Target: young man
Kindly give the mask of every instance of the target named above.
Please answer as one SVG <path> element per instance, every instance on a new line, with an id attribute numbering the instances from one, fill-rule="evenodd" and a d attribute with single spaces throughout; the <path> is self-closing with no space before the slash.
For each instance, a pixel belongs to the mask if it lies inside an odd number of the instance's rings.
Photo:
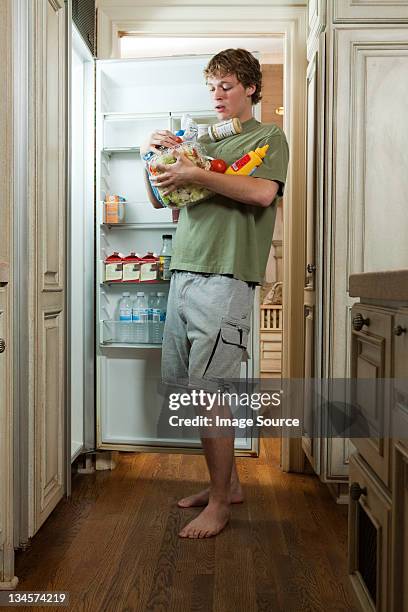
<path id="1" fill-rule="evenodd" d="M 288 146 L 283 132 L 275 124 L 264 125 L 252 118 L 252 106 L 260 100 L 262 76 L 258 60 L 248 51 L 241 49 L 228 49 L 213 56 L 204 72 L 214 108 L 220 121 L 236 117 L 242 122 L 242 133 L 214 143 L 206 135 L 200 138 L 209 156 L 223 159 L 229 165 L 248 152 L 266 144 L 269 148 L 261 166 L 250 176 L 235 176 L 206 171 L 197 167 L 184 156 L 179 156 L 176 163 L 161 168 L 164 172 L 155 179 L 156 185 L 165 188 L 168 193 L 187 183 L 200 185 L 216 192 L 213 197 L 199 204 L 183 208 L 180 213 L 171 263 L 172 275 L 169 294 L 162 355 L 162 378 L 165 383 L 174 384 L 186 382 L 192 389 L 239 378 L 242 355 L 248 334 L 254 289 L 263 279 L 273 235 L 277 198 L 283 195 L 288 163 Z M 179 501 L 179 507 L 204 506 L 203 511 L 180 532 L 180 537 L 203 538 L 217 535 L 226 525 L 230 516 L 230 504 L 243 502 L 243 495 L 234 460 L 234 436 L 201 437 L 210 476 L 210 488 Z M 178 143 L 170 131 L 156 131 L 142 147 L 142 154 L 159 146 L 171 147 Z M 146 179 L 149 198 L 154 207 L 160 207 L 149 185 Z"/>

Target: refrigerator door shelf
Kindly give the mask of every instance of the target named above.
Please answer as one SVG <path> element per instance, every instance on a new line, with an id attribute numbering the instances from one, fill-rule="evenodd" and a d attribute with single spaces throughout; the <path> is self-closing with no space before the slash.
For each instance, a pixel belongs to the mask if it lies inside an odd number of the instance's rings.
<path id="1" fill-rule="evenodd" d="M 150 347 L 155 348 L 161 348 L 162 339 L 164 327 L 164 322 L 158 322 L 148 321 L 147 325 L 142 323 L 138 323 L 134 321 L 118 321 L 106 320 L 102 322 L 102 329 L 101 344 L 110 346 L 113 344 L 120 346 L 126 345 L 134 347 L 146 348 Z"/>

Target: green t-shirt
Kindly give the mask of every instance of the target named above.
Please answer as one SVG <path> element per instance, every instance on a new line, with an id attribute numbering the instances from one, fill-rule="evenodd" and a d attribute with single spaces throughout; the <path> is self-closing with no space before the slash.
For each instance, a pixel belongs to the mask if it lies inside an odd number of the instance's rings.
<path id="1" fill-rule="evenodd" d="M 284 134 L 280 128 L 273 124 L 262 124 L 253 118 L 243 123 L 243 132 L 215 143 L 206 134 L 199 139 L 199 143 L 203 144 L 208 155 L 215 158 L 223 158 L 228 166 L 247 153 L 266 144 L 270 145 L 262 164 L 255 171 L 252 176 L 276 181 L 280 183 L 278 194 L 271 205 L 267 208 L 244 204 L 230 198 L 217 194 L 199 204 L 184 207 L 180 213 L 173 249 L 170 269 L 219 274 L 228 274 L 244 281 L 259 283 L 263 280 L 272 240 L 275 221 L 277 199 L 283 195 L 288 163 L 288 145 Z"/>

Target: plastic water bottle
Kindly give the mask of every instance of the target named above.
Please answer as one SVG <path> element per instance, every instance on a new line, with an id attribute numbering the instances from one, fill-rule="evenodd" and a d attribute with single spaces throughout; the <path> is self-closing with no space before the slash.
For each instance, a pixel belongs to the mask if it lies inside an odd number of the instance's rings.
<path id="1" fill-rule="evenodd" d="M 152 318 L 150 324 L 150 342 L 156 344 L 161 342 L 162 336 L 160 332 L 160 299 L 159 294 L 154 294 L 151 304 L 152 304 Z"/>
<path id="2" fill-rule="evenodd" d="M 197 124 L 194 120 L 191 115 L 187 113 L 182 116 L 181 123 L 181 129 L 184 130 L 183 140 L 187 142 L 196 142 L 198 135 L 198 128 Z"/>
<path id="3" fill-rule="evenodd" d="M 133 302 L 132 315 L 133 341 L 137 343 L 147 343 L 149 340 L 148 313 L 148 307 L 146 298 L 144 292 L 138 292 L 136 297 Z"/>
<path id="4" fill-rule="evenodd" d="M 151 325 L 151 342 L 157 344 L 162 343 L 164 325 L 166 314 L 166 308 L 167 302 L 165 293 L 159 292 L 157 295 L 155 303 L 153 309 L 153 319 Z"/>
<path id="5" fill-rule="evenodd" d="M 158 303 L 158 307 L 160 310 L 160 322 L 164 325 L 165 319 L 166 321 L 167 300 L 166 293 L 162 292 L 157 293 L 159 301 Z"/>
<path id="6" fill-rule="evenodd" d="M 132 305 L 129 292 L 124 292 L 120 300 L 119 305 L 119 329 L 118 340 L 125 343 L 132 341 Z"/>
<path id="7" fill-rule="evenodd" d="M 150 323 L 153 319 L 153 310 L 155 306 L 155 304 L 157 300 L 157 293 L 150 293 L 148 297 L 148 320 Z"/>

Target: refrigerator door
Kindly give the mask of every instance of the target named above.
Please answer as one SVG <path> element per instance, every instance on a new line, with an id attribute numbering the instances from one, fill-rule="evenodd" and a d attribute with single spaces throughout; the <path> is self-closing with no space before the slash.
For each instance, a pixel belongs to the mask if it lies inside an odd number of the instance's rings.
<path id="1" fill-rule="evenodd" d="M 183 113 L 190 113 L 198 123 L 216 123 L 216 119 L 202 74 L 210 56 L 185 56 L 159 59 L 97 61 L 96 81 L 96 173 L 97 177 L 96 210 L 96 402 L 97 448 L 128 450 L 192 449 L 200 446 L 198 437 L 186 440 L 176 432 L 160 437 L 157 432 L 162 413 L 162 398 L 159 393 L 161 354 L 161 346 L 150 341 L 142 342 L 134 325 L 119 321 L 119 304 L 124 292 L 134 301 L 137 292 L 143 292 L 147 298 L 158 291 L 168 293 L 169 281 L 153 282 L 123 281 L 123 268 L 116 260 L 108 269 L 105 260 L 115 253 L 125 257 L 134 252 L 143 256 L 149 251 L 160 253 L 163 234 L 175 234 L 176 229 L 170 209 L 154 209 L 148 201 L 144 185 L 144 163 L 140 156 L 140 144 L 154 129 L 178 129 Z M 257 376 L 258 366 L 254 356 L 257 351 L 254 341 L 257 332 L 253 329 L 248 352 L 250 356 L 242 365 L 241 376 L 245 379 Z M 122 197 L 127 201 L 119 206 L 124 219 L 117 217 L 107 223 L 105 199 L 113 195 Z M 256 452 L 256 442 L 250 437 L 236 438 L 236 448 L 248 453 Z M 257 327 L 259 317 L 255 308 L 252 322 Z"/>
<path id="2" fill-rule="evenodd" d="M 72 461 L 82 452 L 95 448 L 95 408 L 94 387 L 95 383 L 94 304 L 94 203 L 95 199 L 94 178 L 95 141 L 94 122 L 95 61 L 75 26 L 73 24 L 72 31 L 70 118 L 71 155 L 70 160 L 71 171 L 68 248 L 69 306 L 70 311 L 68 335 L 70 362 L 70 441 Z"/>

